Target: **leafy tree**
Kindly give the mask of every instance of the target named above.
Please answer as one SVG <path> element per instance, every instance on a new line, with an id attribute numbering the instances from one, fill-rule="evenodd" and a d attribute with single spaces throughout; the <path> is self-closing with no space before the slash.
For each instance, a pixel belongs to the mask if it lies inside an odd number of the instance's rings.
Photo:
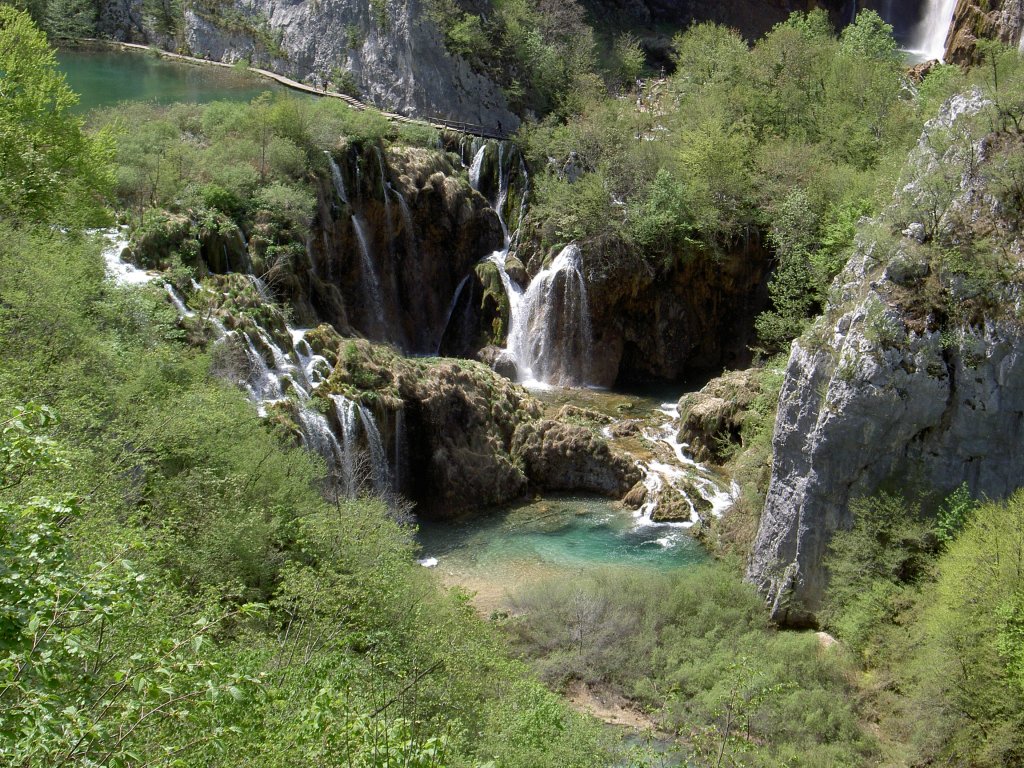
<path id="1" fill-rule="evenodd" d="M 626 32 L 615 38 L 613 46 L 613 55 L 616 69 L 615 74 L 617 81 L 622 84 L 631 84 L 641 75 L 645 61 L 645 56 L 638 38 L 630 32 Z"/>
<path id="2" fill-rule="evenodd" d="M 874 10 L 866 9 L 858 13 L 853 23 L 843 29 L 840 39 L 840 50 L 845 54 L 865 57 L 882 62 L 898 63 L 900 55 L 898 46 L 893 36 L 893 27 L 887 23 Z"/>
<path id="3" fill-rule="evenodd" d="M 27 14 L 2 4 L 0 8 L 0 214 L 29 221 L 69 220 L 93 213 L 99 197 L 111 187 L 109 138 L 106 134 L 88 135 L 82 131 L 83 120 L 71 112 L 78 99 L 57 69 L 53 51 Z"/>

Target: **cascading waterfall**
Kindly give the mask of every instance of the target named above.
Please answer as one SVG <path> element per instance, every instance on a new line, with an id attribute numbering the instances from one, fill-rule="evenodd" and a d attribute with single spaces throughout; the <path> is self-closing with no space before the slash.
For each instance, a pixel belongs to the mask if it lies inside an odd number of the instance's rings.
<path id="1" fill-rule="evenodd" d="M 945 55 L 946 41 L 954 14 L 957 0 L 927 0 L 923 17 L 914 30 L 909 45 L 912 53 L 918 53 L 926 59 L 943 59 Z"/>
<path id="2" fill-rule="evenodd" d="M 483 144 L 476 152 L 469 170 L 469 182 L 472 189 L 479 191 L 482 168 L 486 153 L 487 145 Z"/>
<path id="3" fill-rule="evenodd" d="M 360 459 L 363 454 L 358 441 L 361 426 L 369 450 L 370 468 L 370 479 L 377 493 L 385 493 L 391 489 L 390 470 L 381 434 L 372 413 L 367 407 L 339 394 L 331 394 L 331 399 L 334 403 L 338 423 L 342 433 L 339 467 L 347 496 L 353 497 L 359 492 L 361 483 L 361 472 Z"/>
<path id="4" fill-rule="evenodd" d="M 295 407 L 295 416 L 305 446 L 323 456 L 332 472 L 340 473 L 345 495 L 354 496 L 360 491 L 360 461 L 364 451 L 358 441 L 360 427 L 364 435 L 372 484 L 376 493 L 387 494 L 392 488 L 392 477 L 387 450 L 372 412 L 365 406 L 338 395 L 331 396 L 342 437 L 340 441 L 326 416 L 312 406 L 312 394 L 330 377 L 331 367 L 327 358 L 315 353 L 306 339 L 307 330 L 286 326 L 290 343 L 283 346 L 262 326 L 246 327 L 228 331 L 221 320 L 215 317 L 208 319 L 220 345 L 236 340 L 246 359 L 244 375 L 238 382 L 248 393 L 261 416 L 268 415 L 268 406 L 285 402 Z M 144 284 L 156 278 L 122 262 L 119 256 L 128 243 L 118 231 L 104 234 L 111 245 L 103 252 L 111 278 L 119 283 Z M 404 457 L 404 414 L 400 409 L 396 415 L 395 480 L 399 480 Z M 196 316 L 172 285 L 164 282 L 163 289 L 181 317 L 192 318 Z M 249 273 L 246 277 L 262 301 L 274 303 L 265 281 Z M 196 291 L 210 290 L 193 281 L 192 288 Z"/>
<path id="5" fill-rule="evenodd" d="M 355 402 L 341 395 L 330 395 L 331 399 L 335 405 L 336 415 L 342 434 L 342 450 L 340 467 L 346 496 L 353 497 L 357 494 L 359 484 L 357 475 L 358 467 L 358 451 L 356 442 L 358 426 L 358 407 Z"/>
<path id="6" fill-rule="evenodd" d="M 485 258 L 497 266 L 510 306 L 509 330 L 506 351 L 517 367 L 519 380 L 527 384 L 564 386 L 585 384 L 589 376 L 587 364 L 592 338 L 587 287 L 582 271 L 582 254 L 577 244 L 570 244 L 556 258 L 549 267 L 536 275 L 525 291 L 508 275 L 506 263 L 513 243 L 505 217 L 511 174 L 505 165 L 514 162 L 514 156 L 506 153 L 505 143 L 497 143 L 497 191 L 492 204 L 498 215 L 504 234 L 504 248 Z M 490 144 L 484 143 L 476 151 L 469 172 L 470 186 L 480 192 L 483 169 Z M 520 206 L 515 236 L 519 235 L 527 204 L 528 182 Z M 519 169 L 524 179 L 528 180 L 525 161 L 519 156 Z M 449 322 L 461 289 L 460 285 L 449 309 Z"/>
<path id="7" fill-rule="evenodd" d="M 298 417 L 305 444 L 307 448 L 316 452 L 323 457 L 332 471 L 338 468 L 342 453 L 341 447 L 326 417 L 317 411 L 307 408 L 299 408 Z"/>
<path id="8" fill-rule="evenodd" d="M 416 240 L 413 220 L 410 208 L 404 197 L 393 189 L 391 190 L 398 202 L 403 224 L 404 231 L 407 249 L 407 256 L 412 258 L 415 261 L 419 261 L 419 255 L 418 244 Z"/>
<path id="9" fill-rule="evenodd" d="M 349 204 L 347 193 L 345 186 L 343 177 L 339 166 L 330 152 L 325 151 L 325 155 L 328 157 L 330 168 L 331 176 L 336 193 L 339 198 L 345 205 Z"/>
<path id="10" fill-rule="evenodd" d="M 387 325 L 383 313 L 383 304 L 380 283 L 370 251 L 366 225 L 360 214 L 353 213 L 352 221 L 359 247 L 364 291 L 371 306 L 372 316 L 377 325 L 378 338 L 383 338 L 386 334 Z"/>
<path id="11" fill-rule="evenodd" d="M 405 412 L 404 408 L 399 408 L 395 414 L 395 419 L 393 467 L 393 487 L 395 491 L 401 493 L 403 489 L 403 481 L 406 475 L 406 441 Z"/>
<path id="12" fill-rule="evenodd" d="M 591 349 L 592 337 L 586 281 L 582 273 L 580 248 L 574 243 L 563 249 L 550 266 L 536 275 L 525 292 L 518 295 L 502 264 L 499 269 L 509 294 L 511 312 L 507 350 L 516 364 L 520 380 L 527 383 L 548 384 L 563 386 L 585 384 L 588 377 L 587 363 Z"/>
<path id="13" fill-rule="evenodd" d="M 360 420 L 369 445 L 371 464 L 371 476 L 375 490 L 379 493 L 383 493 L 390 489 L 390 474 L 387 459 L 387 454 L 383 444 L 383 440 L 373 415 L 365 405 L 359 405 L 359 412 Z"/>
<path id="14" fill-rule="evenodd" d="M 466 275 L 457 286 L 449 305 L 443 325 L 441 326 L 442 330 L 441 334 L 437 341 L 435 354 L 440 355 L 445 333 L 451 322 L 460 297 L 471 276 L 472 273 Z"/>
<path id="15" fill-rule="evenodd" d="M 385 318 L 380 279 L 371 254 L 367 225 L 361 214 L 352 209 L 350 215 L 359 250 L 364 304 L 368 305 L 367 321 L 375 324 L 374 332 L 378 339 L 386 339 L 388 326 Z M 349 197 L 341 170 L 331 153 L 325 152 L 329 162 L 331 175 L 336 194 L 343 204 L 351 208 Z M 383 197 L 386 208 L 386 219 L 389 248 L 393 240 L 393 233 L 390 203 L 382 155 L 379 148 L 375 147 L 380 168 Z M 361 175 L 358 155 L 356 159 L 357 195 L 359 194 L 358 186 Z M 330 263 L 328 259 L 329 277 L 332 277 Z M 325 250 L 328 249 L 325 230 Z"/>
<path id="16" fill-rule="evenodd" d="M 195 313 L 187 308 L 184 299 L 178 291 L 169 283 L 164 282 L 163 286 L 168 296 L 179 315 L 179 316 L 189 318 L 194 317 Z"/>

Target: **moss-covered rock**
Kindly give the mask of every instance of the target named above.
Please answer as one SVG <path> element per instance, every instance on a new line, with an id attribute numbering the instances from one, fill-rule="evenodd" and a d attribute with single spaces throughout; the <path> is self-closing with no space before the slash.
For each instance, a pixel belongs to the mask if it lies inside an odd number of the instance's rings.
<path id="1" fill-rule="evenodd" d="M 685 394 L 679 401 L 680 425 L 678 440 L 688 444 L 692 455 L 699 461 L 721 463 L 729 459 L 741 443 L 743 425 L 748 408 L 760 392 L 760 378 L 756 369 L 728 372 L 710 382 L 698 392 Z"/>
<path id="2" fill-rule="evenodd" d="M 582 490 L 616 498 L 623 497 L 640 479 L 640 471 L 631 459 L 612 450 L 608 444 L 585 427 L 548 420 L 524 423 L 517 431 L 512 449 L 513 454 L 523 466 L 532 483 L 545 490 Z"/>

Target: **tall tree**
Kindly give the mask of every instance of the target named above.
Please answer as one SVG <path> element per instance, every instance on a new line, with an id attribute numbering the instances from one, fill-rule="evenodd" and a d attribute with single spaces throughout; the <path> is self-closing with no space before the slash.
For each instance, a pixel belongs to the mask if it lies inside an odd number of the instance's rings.
<path id="1" fill-rule="evenodd" d="M 109 164 L 110 145 L 106 135 L 89 136 L 82 131 L 83 119 L 72 112 L 78 99 L 58 70 L 53 50 L 27 13 L 8 6 L 0 6 L 0 216 L 27 221 L 64 221 L 94 211 L 99 198 L 110 187 L 112 180 Z"/>

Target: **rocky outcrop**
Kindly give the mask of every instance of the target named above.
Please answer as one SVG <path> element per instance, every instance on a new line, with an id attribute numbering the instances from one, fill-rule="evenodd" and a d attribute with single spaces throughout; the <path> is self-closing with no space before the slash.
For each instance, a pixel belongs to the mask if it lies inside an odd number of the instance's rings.
<path id="1" fill-rule="evenodd" d="M 774 435 L 772 477 L 747 575 L 765 594 L 775 619 L 789 625 L 812 624 L 828 581 L 823 561 L 833 532 L 851 525 L 849 502 L 888 483 L 939 499 L 965 481 L 974 495 L 1003 498 L 1024 483 L 1024 328 L 1014 308 L 1019 306 L 1021 257 L 1019 201 L 999 197 L 995 183 L 1019 147 L 1016 138 L 972 135 L 970 118 L 988 106 L 976 95 L 954 98 L 928 126 L 908 167 L 906 182 L 884 220 L 862 230 L 854 256 L 834 287 L 829 308 L 808 334 L 794 342 L 781 395 Z"/>
<path id="2" fill-rule="evenodd" d="M 540 404 L 522 388 L 507 381 L 482 364 L 470 361 L 406 359 L 383 346 L 336 337 L 326 344 L 328 359 L 337 361 L 323 396 L 333 392 L 365 404 L 376 412 L 387 445 L 393 442 L 397 413 L 402 412 L 406 465 L 400 490 L 415 502 L 422 513 L 436 517 L 449 517 L 518 499 L 529 489 L 541 491 L 584 491 L 619 498 L 640 478 L 634 462 L 610 448 L 605 441 L 586 428 L 541 419 Z"/>
<path id="3" fill-rule="evenodd" d="M 963 65 L 977 63 L 978 57 L 976 42 L 980 39 L 993 39 L 1014 47 L 1024 44 L 1024 0 L 958 0 L 947 41 L 946 61 Z"/>
<path id="4" fill-rule="evenodd" d="M 409 353 L 437 354 L 460 287 L 482 256 L 500 247 L 503 238 L 500 221 L 485 199 L 469 187 L 463 171 L 452 165 L 452 157 L 439 151 L 407 148 L 351 147 L 334 154 L 343 188 L 339 189 L 326 172 L 318 184 L 318 211 L 309 245 L 310 275 L 300 277 L 300 285 L 310 285 L 306 307 L 319 319 L 334 323 L 340 315 L 336 307 L 340 302 L 354 330 L 371 339 L 392 343 Z"/>
<path id="5" fill-rule="evenodd" d="M 447 54 L 440 33 L 426 15 L 421 0 L 305 0 L 283 3 L 276 0 L 234 0 L 224 8 L 213 3 L 209 13 L 203 13 L 203 3 L 196 3 L 185 12 L 185 45 L 193 55 L 228 62 L 246 59 L 295 78 L 321 85 L 331 80 L 343 88 L 355 87 L 360 97 L 382 108 L 409 115 L 444 118 L 478 124 L 492 131 L 500 124 L 504 130 L 513 130 L 519 125 L 498 85 L 473 71 L 467 61 Z"/>
<path id="6" fill-rule="evenodd" d="M 768 248 L 755 236 L 737 243 L 719 258 L 700 254 L 680 260 L 668 271 L 655 269 L 639 258 L 604 257 L 599 247 L 582 246 L 587 275 L 593 339 L 590 373 L 593 384 L 608 386 L 616 382 L 656 379 L 675 380 L 704 371 L 745 367 L 750 361 L 749 347 L 754 343 L 753 319 L 767 307 L 767 278 L 772 264 Z M 612 269 L 602 269 L 602 263 L 612 265 Z"/>
<path id="7" fill-rule="evenodd" d="M 546 490 L 580 490 L 616 498 L 622 497 L 640 480 L 641 474 L 634 461 L 613 452 L 605 441 L 584 427 L 551 420 L 523 424 L 517 429 L 512 446 L 512 455 L 522 462 L 525 472 L 537 486 Z"/>
<path id="8" fill-rule="evenodd" d="M 728 372 L 710 382 L 700 391 L 684 395 L 679 401 L 679 441 L 688 445 L 690 454 L 699 462 L 722 463 L 741 442 L 741 434 L 747 410 L 760 393 L 759 382 L 759 372 L 755 369 Z"/>

